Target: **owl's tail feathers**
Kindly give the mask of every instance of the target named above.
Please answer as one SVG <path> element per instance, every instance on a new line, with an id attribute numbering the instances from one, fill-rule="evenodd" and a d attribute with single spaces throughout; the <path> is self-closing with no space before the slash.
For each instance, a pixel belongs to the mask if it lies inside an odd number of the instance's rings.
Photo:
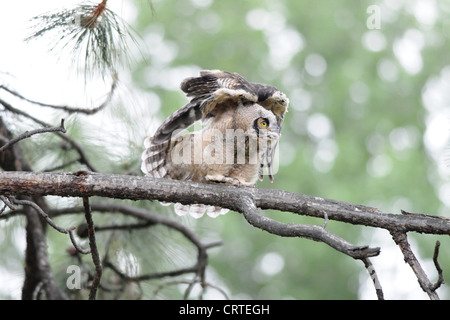
<path id="1" fill-rule="evenodd" d="M 144 143 L 145 149 L 141 157 L 142 162 L 141 167 L 142 172 L 148 176 L 156 178 L 164 178 L 167 174 L 166 162 L 167 154 L 170 148 L 170 140 L 167 141 L 161 144 L 154 144 L 151 138 L 147 138 Z"/>
<path id="2" fill-rule="evenodd" d="M 205 205 L 201 204 L 183 205 L 177 202 L 174 206 L 176 215 L 183 216 L 187 214 L 197 219 L 203 216 L 205 213 L 209 216 L 213 218 L 226 214 L 230 210 L 214 206 Z"/>

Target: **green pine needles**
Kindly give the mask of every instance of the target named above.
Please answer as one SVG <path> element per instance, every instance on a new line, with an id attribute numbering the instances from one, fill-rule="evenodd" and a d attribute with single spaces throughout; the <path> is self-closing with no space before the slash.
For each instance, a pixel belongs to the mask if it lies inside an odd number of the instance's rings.
<path id="1" fill-rule="evenodd" d="M 119 65 L 130 61 L 129 44 L 137 42 L 131 27 L 116 14 L 107 7 L 107 0 L 103 0 L 101 3 L 95 4 L 88 3 L 80 4 L 73 8 L 69 8 L 40 15 L 33 18 L 32 34 L 24 40 L 28 41 L 45 37 L 50 39 L 50 51 L 59 53 L 68 52 L 76 66 L 81 61 L 85 76 L 99 73 L 102 77 L 116 73 Z"/>

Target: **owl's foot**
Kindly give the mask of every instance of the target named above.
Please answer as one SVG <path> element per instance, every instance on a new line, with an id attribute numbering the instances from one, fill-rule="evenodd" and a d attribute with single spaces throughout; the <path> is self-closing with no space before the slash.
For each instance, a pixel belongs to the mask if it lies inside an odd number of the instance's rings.
<path id="1" fill-rule="evenodd" d="M 254 184 L 250 184 L 245 182 L 243 182 L 236 178 L 227 176 L 219 175 L 206 175 L 203 179 L 207 182 L 220 183 L 232 184 L 231 185 L 239 186 L 254 187 Z"/>

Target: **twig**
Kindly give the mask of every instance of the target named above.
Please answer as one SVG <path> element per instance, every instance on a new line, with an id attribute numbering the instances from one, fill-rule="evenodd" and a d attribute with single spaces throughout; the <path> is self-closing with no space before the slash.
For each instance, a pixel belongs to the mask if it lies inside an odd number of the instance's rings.
<path id="1" fill-rule="evenodd" d="M 378 255 L 380 251 L 380 248 L 370 248 L 367 246 L 355 246 L 327 230 L 321 226 L 312 225 L 290 224 L 286 224 L 278 222 L 260 214 L 252 200 L 244 197 L 240 199 L 240 210 L 243 214 L 245 218 L 251 225 L 274 234 L 285 237 L 301 237 L 325 243 L 337 250 L 355 259 L 361 259 Z"/>
<path id="2" fill-rule="evenodd" d="M 82 159 L 78 157 L 78 158 L 75 159 L 67 162 L 60 165 L 59 165 L 42 170 L 42 172 L 50 172 L 60 170 L 78 162 L 81 162 Z"/>
<path id="3" fill-rule="evenodd" d="M 9 198 L 1 195 L 0 196 L 0 200 L 4 202 L 5 208 L 7 207 L 12 210 L 17 210 L 17 206 L 16 208 L 13 203 L 10 203 L 12 202 L 8 199 Z M 2 209 L 2 213 L 3 211 L 5 209 Z"/>
<path id="4" fill-rule="evenodd" d="M 96 294 L 100 281 L 102 274 L 102 265 L 100 260 L 99 253 L 97 247 L 94 228 L 94 223 L 92 218 L 91 209 L 89 202 L 89 197 L 83 197 L 83 205 L 85 212 L 85 218 L 88 226 L 89 244 L 92 257 L 95 267 L 96 273 L 92 282 L 90 291 L 89 296 L 89 300 L 96 300 Z"/>
<path id="5" fill-rule="evenodd" d="M 119 230 L 127 230 L 129 231 L 147 227 L 155 225 L 155 223 L 148 221 L 147 221 L 143 223 L 127 224 L 122 224 L 103 226 L 95 226 L 95 231 L 96 233 L 104 231 Z M 82 225 L 77 228 L 77 233 L 79 237 L 84 238 L 88 237 L 88 230 L 86 225 Z"/>
<path id="6" fill-rule="evenodd" d="M 328 221 L 328 216 L 326 212 L 324 212 L 324 222 L 322 226 L 324 229 L 327 227 Z"/>
<path id="7" fill-rule="evenodd" d="M 76 241 L 74 235 L 74 230 L 69 230 L 69 235 L 70 239 L 76 250 L 82 254 L 89 254 L 91 251 L 89 247 L 89 249 L 85 249 L 79 246 Z"/>
<path id="8" fill-rule="evenodd" d="M 413 252 L 407 239 L 406 233 L 400 232 L 391 231 L 391 234 L 395 243 L 399 246 L 402 253 L 403 253 L 404 259 L 410 266 L 414 272 L 423 291 L 427 293 L 431 300 L 439 300 L 439 295 L 435 292 L 434 285 L 430 281 L 427 276 Z"/>
<path id="9" fill-rule="evenodd" d="M 167 281 L 159 285 L 153 292 L 153 297 L 156 297 L 159 293 L 160 291 L 166 287 L 173 285 L 185 284 L 189 285 L 193 284 L 191 280 L 170 280 L 172 281 Z M 214 289 L 218 291 L 223 295 L 226 300 L 229 300 L 229 297 L 225 291 L 221 288 L 217 286 L 213 285 L 209 283 L 206 283 L 202 284 L 203 289 L 200 294 L 200 298 L 201 300 L 205 290 L 209 287 Z"/>
<path id="10" fill-rule="evenodd" d="M 92 171 L 96 171 L 95 167 L 91 164 L 83 149 L 80 144 L 69 136 L 57 131 L 55 133 L 61 138 L 69 143 L 78 153 L 80 157 L 80 163 L 84 164 Z M 4 106 L 5 109 L 13 113 L 23 116 L 44 127 L 51 127 L 50 125 L 34 117 L 23 111 L 13 107 L 12 105 L 1 99 L 0 100 L 0 104 Z"/>
<path id="11" fill-rule="evenodd" d="M 60 132 L 64 133 L 67 131 L 64 127 L 64 119 L 61 119 L 61 125 L 58 127 L 54 127 L 35 129 L 36 130 L 27 131 L 17 137 L 10 140 L 0 148 L 0 152 L 2 152 L 13 145 L 21 140 L 25 139 L 32 136 L 32 135 L 50 132 Z"/>
<path id="12" fill-rule="evenodd" d="M 433 256 L 433 261 L 436 268 L 438 272 L 438 279 L 436 283 L 432 285 L 431 289 L 434 291 L 438 289 L 444 282 L 443 271 L 439 264 L 438 259 L 440 245 L 440 241 L 436 241 L 435 250 Z"/>
<path id="13" fill-rule="evenodd" d="M 363 262 L 374 284 L 375 289 L 378 300 L 384 300 L 384 296 L 382 288 L 375 270 L 369 258 L 365 258 L 360 260 L 364 261 Z"/>
<path id="14" fill-rule="evenodd" d="M 183 268 L 165 272 L 160 272 L 145 274 L 137 276 L 130 276 L 122 272 L 113 264 L 109 261 L 105 261 L 105 267 L 108 267 L 122 279 L 128 281 L 138 282 L 143 281 L 168 277 L 175 277 L 183 274 L 197 272 L 197 266 L 195 265 L 191 267 Z"/>
<path id="15" fill-rule="evenodd" d="M 10 89 L 3 85 L 0 85 L 0 89 L 2 89 L 11 94 L 25 101 L 39 106 L 52 108 L 55 109 L 62 110 L 70 114 L 75 113 L 82 113 L 90 115 L 94 114 L 103 109 L 107 105 L 109 104 L 112 98 L 117 87 L 118 81 L 118 76 L 116 72 L 113 77 L 113 81 L 107 96 L 103 103 L 96 107 L 92 108 L 88 108 L 72 107 L 64 105 L 54 105 L 40 102 L 29 99 L 20 94 L 14 90 Z"/>
<path id="16" fill-rule="evenodd" d="M 44 218 L 47 223 L 56 230 L 61 233 L 65 234 L 69 234 L 70 239 L 75 248 L 82 254 L 86 254 L 90 252 L 90 251 L 82 248 L 78 245 L 74 237 L 73 232 L 76 228 L 75 225 L 69 228 L 65 228 L 61 227 L 54 223 L 47 213 L 38 206 L 35 202 L 27 200 L 18 200 L 11 196 L 11 203 L 18 205 L 26 205 L 32 207 L 40 216 Z M 3 196 L 2 196 L 1 200 L 6 204 L 5 200 Z M 11 206 L 12 210 L 16 210 L 16 208 Z"/>
<path id="17" fill-rule="evenodd" d="M 50 226 L 56 230 L 61 233 L 67 234 L 70 230 L 74 230 L 75 228 L 74 226 L 70 228 L 64 228 L 59 226 L 54 223 L 48 215 L 48 214 L 43 211 L 35 202 L 27 200 L 23 200 L 13 199 L 13 203 L 17 205 L 26 205 L 32 207 L 41 217 L 45 219 L 45 220 Z"/>

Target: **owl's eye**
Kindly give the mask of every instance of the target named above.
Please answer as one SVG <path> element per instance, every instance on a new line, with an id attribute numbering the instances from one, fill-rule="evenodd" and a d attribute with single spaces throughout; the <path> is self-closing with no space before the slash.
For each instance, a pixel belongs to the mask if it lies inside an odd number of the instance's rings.
<path id="1" fill-rule="evenodd" d="M 268 127 L 269 125 L 269 121 L 267 119 L 263 118 L 258 118 L 257 123 L 258 127 L 264 129 Z"/>

